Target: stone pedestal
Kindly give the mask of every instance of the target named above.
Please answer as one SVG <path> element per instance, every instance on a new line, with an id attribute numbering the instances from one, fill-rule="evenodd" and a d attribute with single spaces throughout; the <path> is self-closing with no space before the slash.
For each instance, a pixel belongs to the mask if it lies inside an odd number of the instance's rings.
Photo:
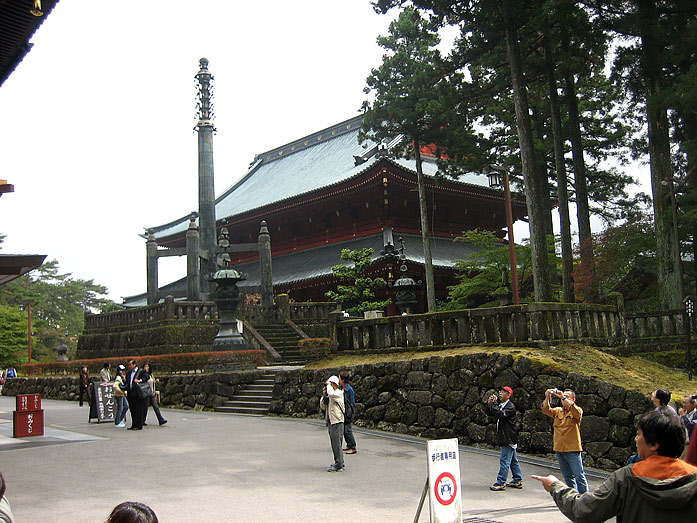
<path id="1" fill-rule="evenodd" d="M 245 279 L 239 272 L 230 268 L 219 270 L 209 277 L 208 281 L 217 287 L 211 293 L 211 299 L 215 302 L 218 309 L 219 323 L 219 331 L 214 340 L 212 347 L 213 351 L 247 350 L 252 349 L 238 330 L 236 312 L 241 300 L 237 282 Z"/>

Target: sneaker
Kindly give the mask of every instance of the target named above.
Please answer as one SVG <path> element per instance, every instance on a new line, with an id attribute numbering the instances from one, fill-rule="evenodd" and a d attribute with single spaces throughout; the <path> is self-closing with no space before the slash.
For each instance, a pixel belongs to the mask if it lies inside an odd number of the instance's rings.
<path id="1" fill-rule="evenodd" d="M 118 424 L 117 423 L 116 427 L 121 428 L 125 428 L 126 426 L 125 422 L 122 422 Z"/>
<path id="2" fill-rule="evenodd" d="M 523 484 L 522 481 L 514 481 L 506 484 L 506 487 L 518 489 L 522 489 L 523 488 Z"/>
<path id="3" fill-rule="evenodd" d="M 346 446 L 348 447 L 345 447 L 341 450 L 346 451 L 350 450 L 350 447 Z"/>
<path id="4" fill-rule="evenodd" d="M 357 450 L 355 449 L 348 449 L 347 451 L 346 449 L 346 454 L 356 454 L 357 452 Z"/>
<path id="5" fill-rule="evenodd" d="M 502 491 L 506 489 L 506 485 L 504 484 L 498 484 L 496 483 L 490 486 L 490 490 L 495 491 Z"/>

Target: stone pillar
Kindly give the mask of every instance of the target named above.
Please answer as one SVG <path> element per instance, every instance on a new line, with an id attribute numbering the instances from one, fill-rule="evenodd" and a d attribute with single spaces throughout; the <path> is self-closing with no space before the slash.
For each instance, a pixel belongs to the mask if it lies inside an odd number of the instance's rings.
<path id="1" fill-rule="evenodd" d="M 158 269 L 157 244 L 153 229 L 149 229 L 146 245 L 146 267 L 147 289 L 147 304 L 150 305 L 158 303 Z"/>
<path id="2" fill-rule="evenodd" d="M 271 241 L 266 222 L 262 220 L 258 241 L 258 246 L 260 266 L 260 276 L 261 298 L 263 307 L 273 307 L 273 301 L 272 265 L 271 246 Z"/>
<path id="3" fill-rule="evenodd" d="M 198 82 L 198 112 L 199 120 L 195 128 L 198 132 L 198 163 L 199 201 L 199 220 L 200 242 L 202 250 L 207 253 L 208 259 L 202 262 L 201 289 L 208 292 L 208 282 L 206 278 L 216 270 L 216 226 L 214 180 L 213 155 L 213 134 L 215 130 L 213 125 L 212 98 L 212 83 L 213 77 L 208 70 L 208 62 L 207 58 L 200 58 L 200 71 L 194 76 Z"/>
<path id="4" fill-rule="evenodd" d="M 191 215 L 190 221 L 186 235 L 187 269 L 187 299 L 191 301 L 201 301 L 200 284 L 200 270 L 199 247 L 199 236 L 198 229 L 195 222 L 195 215 Z"/>

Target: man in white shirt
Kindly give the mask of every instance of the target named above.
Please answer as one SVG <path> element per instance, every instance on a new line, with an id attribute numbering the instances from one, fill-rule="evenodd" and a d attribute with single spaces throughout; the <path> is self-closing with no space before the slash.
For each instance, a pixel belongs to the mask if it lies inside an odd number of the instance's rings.
<path id="1" fill-rule="evenodd" d="M 325 418 L 328 427 L 331 445 L 334 459 L 334 463 L 328 468 L 328 472 L 337 472 L 344 469 L 344 458 L 342 450 L 342 441 L 344 430 L 344 393 L 340 386 L 340 382 L 338 376 L 332 376 L 326 381 L 322 396 L 320 399 L 320 408 L 326 412 Z"/>

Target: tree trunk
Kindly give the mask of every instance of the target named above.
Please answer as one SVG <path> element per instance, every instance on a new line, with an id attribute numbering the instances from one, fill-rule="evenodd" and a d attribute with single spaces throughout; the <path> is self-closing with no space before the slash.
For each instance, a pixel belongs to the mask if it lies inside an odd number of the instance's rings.
<path id="1" fill-rule="evenodd" d="M 552 123 L 552 130 L 554 145 L 555 168 L 557 176 L 558 195 L 560 219 L 561 243 L 563 301 L 567 303 L 574 303 L 574 298 L 572 277 L 573 265 L 573 258 L 568 201 L 567 177 L 564 154 L 564 149 L 560 111 L 560 105 L 558 97 L 557 86 L 551 47 L 549 40 L 546 36 L 544 40 L 545 61 L 548 84 L 549 88 L 550 108 Z"/>
<path id="2" fill-rule="evenodd" d="M 502 4 L 503 15 L 506 34 L 507 56 L 511 72 L 516 118 L 516 124 L 520 150 L 529 220 L 534 289 L 536 302 L 551 301 L 551 290 L 547 249 L 545 215 L 545 207 L 543 197 L 540 193 L 539 173 L 536 165 L 526 86 L 523 76 L 521 55 L 518 42 L 517 32 L 512 13 L 512 0 L 504 0 Z"/>
<path id="3" fill-rule="evenodd" d="M 581 266 L 588 280 L 584 293 L 584 301 L 593 303 L 598 300 L 596 284 L 592 235 L 590 220 L 590 212 L 583 144 L 581 134 L 580 119 L 576 89 L 576 82 L 572 72 L 567 71 L 564 76 L 564 95 L 568 113 L 569 135 L 571 144 L 577 212 Z M 562 48 L 565 56 L 569 56 L 570 45 L 568 34 L 562 40 Z"/>
<path id="4" fill-rule="evenodd" d="M 433 312 L 436 308 L 435 287 L 430 238 L 429 231 L 428 210 L 427 206 L 424 179 L 422 167 L 422 161 L 420 153 L 420 144 L 418 140 L 414 140 L 415 155 L 416 161 L 417 179 L 419 202 L 421 229 L 425 263 L 426 290 L 428 311 Z"/>
<path id="5" fill-rule="evenodd" d="M 642 59 L 641 64 L 646 97 L 649 149 L 657 254 L 658 276 L 658 298 L 663 309 L 675 309 L 681 306 L 680 256 L 675 256 L 675 244 L 678 240 L 673 231 L 668 190 L 663 182 L 673 176 L 670 151 L 670 141 L 667 108 L 660 99 L 662 87 L 661 69 L 656 60 L 661 56 L 662 46 L 658 40 L 659 32 L 655 2 L 651 0 L 640 0 L 638 4 L 639 12 L 639 24 L 642 46 Z"/>

